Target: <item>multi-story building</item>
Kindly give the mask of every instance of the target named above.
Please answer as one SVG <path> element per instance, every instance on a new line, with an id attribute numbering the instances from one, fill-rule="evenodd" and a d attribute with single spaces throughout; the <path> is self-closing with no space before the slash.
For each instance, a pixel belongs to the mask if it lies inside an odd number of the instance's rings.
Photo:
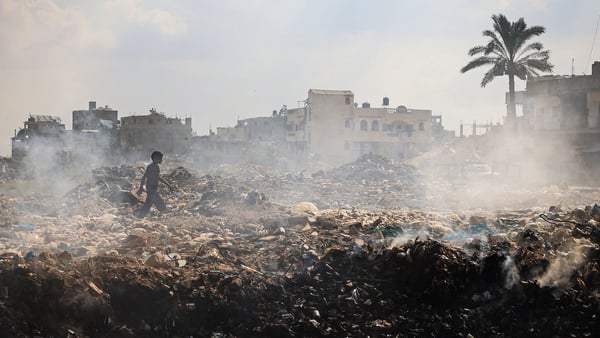
<path id="1" fill-rule="evenodd" d="M 107 106 L 96 108 L 96 101 L 89 101 L 88 110 L 76 110 L 72 112 L 72 132 L 70 133 L 69 152 L 77 158 L 87 161 L 105 161 L 112 158 L 116 154 L 119 147 L 119 132 L 120 122 L 118 118 L 118 111 Z"/>
<path id="2" fill-rule="evenodd" d="M 266 142 L 271 142 L 282 143 L 286 141 L 286 131 L 285 133 L 286 117 L 280 114 L 274 113 L 273 116 L 261 117 L 257 117 L 239 120 L 235 127 L 217 127 L 217 139 L 224 141 Z"/>
<path id="3" fill-rule="evenodd" d="M 379 153 L 392 158 L 410 158 L 429 149 L 432 141 L 431 132 L 431 110 L 409 109 L 403 106 L 392 109 L 386 107 L 374 108 L 363 105 L 363 108 L 356 108 L 356 119 L 359 127 L 355 136 L 354 141 L 350 141 L 353 148 L 353 154 L 360 155 L 369 152 Z"/>
<path id="4" fill-rule="evenodd" d="M 18 131 L 12 139 L 12 147 L 11 156 L 14 161 L 21 161 L 30 153 L 32 148 L 38 146 L 38 148 L 53 149 L 61 148 L 64 141 L 65 130 L 65 126 L 57 116 L 43 115 L 31 115 L 24 123 L 24 127 Z"/>
<path id="5" fill-rule="evenodd" d="M 134 151 L 140 153 L 150 153 L 155 150 L 159 150 L 165 153 L 183 153 L 188 152 L 193 134 L 191 123 L 191 118 L 185 118 L 184 122 L 178 118 L 170 118 L 152 108 L 149 115 L 121 117 L 120 142 L 121 148 L 125 151 Z"/>
<path id="6" fill-rule="evenodd" d="M 519 120 L 520 139 L 529 141 L 521 143 L 524 147 L 535 149 L 534 157 L 537 163 L 544 165 L 549 170 L 555 170 L 557 177 L 568 173 L 580 178 L 589 177 L 597 177 L 600 166 L 600 62 L 593 62 L 591 75 L 549 76 L 534 77 L 527 80 L 525 91 L 516 92 L 516 104 L 522 108 L 522 115 Z"/>
<path id="7" fill-rule="evenodd" d="M 306 146 L 307 151 L 328 162 L 338 164 L 350 161 L 363 154 L 370 152 L 378 153 L 393 158 L 409 158 L 428 149 L 432 141 L 431 125 L 432 117 L 431 110 L 409 109 L 403 106 L 395 108 L 389 108 L 389 98 L 384 98 L 382 107 L 372 107 L 367 101 L 359 107 L 354 101 L 354 94 L 348 90 L 327 90 L 311 89 L 308 93 L 308 97 L 303 108 L 288 110 L 287 118 L 287 141 Z"/>
<path id="8" fill-rule="evenodd" d="M 107 106 L 96 108 L 96 101 L 90 101 L 88 110 L 76 110 L 72 112 L 72 130 L 76 132 L 87 131 L 93 131 L 118 129 L 119 120 L 118 117 L 118 111 L 110 108 Z"/>
<path id="9" fill-rule="evenodd" d="M 517 103 L 522 106 L 523 116 L 521 125 L 525 128 L 539 131 L 556 130 L 571 130 L 594 129 L 600 128 L 600 62 L 594 62 L 591 75 L 551 76 L 536 77 L 528 79 L 525 91 L 517 93 Z"/>
<path id="10" fill-rule="evenodd" d="M 306 107 L 287 109 L 286 116 L 286 142 L 289 147 L 290 151 L 301 154 L 305 152 L 306 148 L 305 128 L 306 115 L 307 111 Z"/>

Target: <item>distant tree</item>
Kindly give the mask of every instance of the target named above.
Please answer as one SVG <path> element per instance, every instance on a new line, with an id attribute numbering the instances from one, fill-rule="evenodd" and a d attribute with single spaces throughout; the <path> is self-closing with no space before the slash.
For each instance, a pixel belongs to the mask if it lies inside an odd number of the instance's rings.
<path id="1" fill-rule="evenodd" d="M 484 30 L 482 35 L 490 39 L 486 45 L 473 47 L 469 50 L 468 55 L 475 58 L 460 70 L 462 74 L 474 68 L 485 66 L 491 67 L 484 75 L 481 84 L 483 88 L 497 76 L 509 75 L 509 99 L 507 117 L 507 123 L 509 127 L 516 128 L 515 80 L 515 76 L 524 81 L 529 77 L 538 76 L 540 72 L 551 72 L 554 66 L 549 61 L 550 52 L 543 49 L 543 44 L 536 42 L 526 45 L 528 40 L 545 32 L 545 28 L 541 26 L 528 27 L 523 18 L 515 22 L 511 22 L 502 14 L 492 16 L 493 24 L 493 30 Z"/>

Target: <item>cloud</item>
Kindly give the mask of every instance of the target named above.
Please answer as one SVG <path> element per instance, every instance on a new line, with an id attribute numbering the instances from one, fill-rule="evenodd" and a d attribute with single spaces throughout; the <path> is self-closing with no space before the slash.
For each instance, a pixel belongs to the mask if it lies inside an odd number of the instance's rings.
<path id="1" fill-rule="evenodd" d="M 168 114 L 191 116 L 195 130 L 205 134 L 209 123 L 214 127 L 234 124 L 237 118 L 264 115 L 286 103 L 290 108 L 305 97 L 309 88 L 350 89 L 355 93 L 357 101 L 379 104 L 383 96 L 389 97 L 392 104 L 432 110 L 437 114 L 442 113 L 447 127 L 457 129 L 459 121 L 497 122 L 505 112 L 504 94 L 508 86 L 505 78 L 497 78 L 484 89 L 479 86 L 484 68 L 461 75 L 458 70 L 469 61 L 467 49 L 486 41 L 480 32 L 491 27 L 491 14 L 504 13 L 512 20 L 523 16 L 528 24 L 544 25 L 548 32 L 537 39 L 552 51 L 551 61 L 556 65 L 555 74 L 570 74 L 573 58 L 575 74 L 584 73 L 598 14 L 588 17 L 586 13 L 598 12 L 594 1 L 583 2 L 577 6 L 540 0 L 525 4 L 514 1 L 472 3 L 468 0 L 407 2 L 387 1 L 368 2 L 326 1 L 223 0 L 219 1 L 110 0 L 100 1 L 0 0 L 0 42 L 4 48 L 0 49 L 0 91 L 6 93 L 0 103 L 0 113 L 4 119 L 0 127 L 0 148 L 31 113 L 59 115 L 69 130 L 72 110 L 85 108 L 89 100 L 118 109 L 120 117 L 134 113 L 141 114 L 154 107 Z M 517 85 L 521 90 L 525 83 L 520 81 Z M 7 147 L 0 154 L 11 153 Z"/>
<path id="2" fill-rule="evenodd" d="M 56 56 L 62 57 L 64 50 L 77 55 L 81 50 L 108 48 L 114 46 L 114 36 L 110 31 L 91 26 L 91 21 L 87 20 L 88 15 L 83 9 L 76 7 L 61 7 L 49 0 L 29 1 L 5 0 L 0 3 L 0 24 L 4 29 L 0 30 L 0 40 L 3 46 L 7 46 L 0 55 L 0 61 L 13 63 L 34 62 L 47 59 Z"/>
<path id="3" fill-rule="evenodd" d="M 181 35 L 187 32 L 187 24 L 180 18 L 163 9 L 153 8 L 145 8 L 139 0 L 112 0 L 104 2 L 104 6 L 107 12 L 119 17 L 124 21 L 120 24 L 126 24 L 135 23 L 154 30 L 160 34 L 167 36 L 174 36 Z"/>

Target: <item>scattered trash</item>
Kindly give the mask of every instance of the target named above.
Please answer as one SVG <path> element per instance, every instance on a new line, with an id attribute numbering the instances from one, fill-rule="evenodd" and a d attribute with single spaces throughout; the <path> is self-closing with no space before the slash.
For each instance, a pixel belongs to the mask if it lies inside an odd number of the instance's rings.
<path id="1" fill-rule="evenodd" d="M 422 336 L 432 332 L 439 336 L 590 336 L 600 325 L 597 310 L 600 306 L 600 208 L 597 204 L 569 209 L 559 200 L 594 201 L 581 190 L 542 195 L 531 208 L 480 209 L 487 201 L 480 191 L 471 206 L 458 198 L 428 193 L 417 168 L 370 153 L 347 165 L 313 174 L 278 173 L 250 164 L 239 167 L 226 166 L 210 173 L 199 173 L 178 165 L 164 174 L 179 190 L 164 193 L 168 213 L 153 211 L 142 219 L 132 216 L 137 203 L 129 194 L 139 182 L 140 167 L 129 165 L 93 170 L 91 177 L 60 198 L 40 196 L 0 197 L 0 297 L 4 316 L 0 328 L 4 336 L 190 336 L 223 337 L 236 336 L 329 337 Z M 529 192 L 516 188 L 502 201 L 507 206 L 519 205 Z"/>

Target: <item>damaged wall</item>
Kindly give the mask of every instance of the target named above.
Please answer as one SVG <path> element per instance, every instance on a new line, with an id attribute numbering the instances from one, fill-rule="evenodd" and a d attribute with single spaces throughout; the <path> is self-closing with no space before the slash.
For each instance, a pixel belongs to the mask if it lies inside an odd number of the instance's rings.
<path id="1" fill-rule="evenodd" d="M 193 133 L 191 125 L 191 118 L 186 118 L 184 123 L 178 118 L 169 118 L 153 109 L 151 109 L 150 115 L 138 116 L 130 116 L 121 118 L 120 145 L 125 150 L 140 152 L 150 154 L 153 150 L 160 149 L 164 152 L 175 153 L 184 153 L 189 151 L 191 140 Z"/>
<path id="2" fill-rule="evenodd" d="M 594 62 L 592 75 L 572 76 L 545 76 L 528 79 L 526 86 L 526 90 L 519 103 L 524 106 L 523 112 L 526 119 L 534 122 L 533 129 L 540 130 L 595 128 L 600 127 L 600 62 Z"/>

